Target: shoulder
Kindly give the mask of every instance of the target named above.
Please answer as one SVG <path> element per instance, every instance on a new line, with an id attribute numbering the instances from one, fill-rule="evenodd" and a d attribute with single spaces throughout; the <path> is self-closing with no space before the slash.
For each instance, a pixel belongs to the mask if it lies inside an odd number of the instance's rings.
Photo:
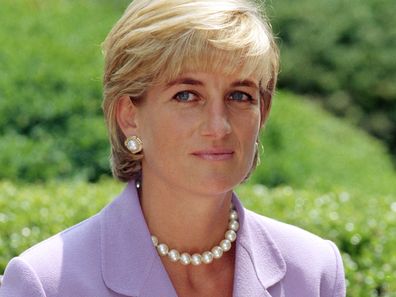
<path id="1" fill-rule="evenodd" d="M 299 227 L 292 225 L 267 217 L 260 215 L 249 210 L 246 210 L 246 219 L 252 227 L 266 231 L 275 242 L 285 257 L 289 258 L 293 258 L 301 253 L 305 253 L 312 250 L 313 253 L 321 253 L 323 250 L 328 251 L 330 247 L 327 241 L 316 235 Z"/>
<path id="2" fill-rule="evenodd" d="M 246 220 L 254 232 L 265 232 L 278 250 L 285 262 L 286 268 L 286 273 L 284 281 L 290 285 L 294 285 L 298 286 L 304 283 L 311 284 L 317 283 L 320 296 L 345 296 L 345 279 L 343 265 L 339 250 L 334 243 L 293 225 L 288 224 L 260 215 L 246 209 L 245 216 Z"/>
<path id="3" fill-rule="evenodd" d="M 64 260 L 63 258 L 69 254 L 73 254 L 77 253 L 82 254 L 95 252 L 91 250 L 92 246 L 96 245 L 100 239 L 100 213 L 93 216 L 37 244 L 27 250 L 20 255 L 20 257 L 34 266 L 41 266 L 46 264 L 46 262 L 50 262 L 52 266 L 54 265 L 61 264 L 60 260 Z"/>
<path id="4" fill-rule="evenodd" d="M 56 296 L 59 289 L 58 284 L 76 280 L 82 281 L 86 278 L 100 273 L 100 254 L 98 246 L 100 243 L 100 213 L 43 241 L 35 245 L 24 252 L 18 257 L 11 260 L 6 269 L 4 276 L 3 285 L 0 290 L 0 296 L 25 296 L 23 292 L 29 292 L 29 296 Z"/>

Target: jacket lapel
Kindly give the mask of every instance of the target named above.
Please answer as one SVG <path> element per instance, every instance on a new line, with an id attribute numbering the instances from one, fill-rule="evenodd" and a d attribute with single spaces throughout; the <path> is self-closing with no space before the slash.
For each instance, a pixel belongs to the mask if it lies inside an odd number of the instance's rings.
<path id="1" fill-rule="evenodd" d="M 280 281 L 286 273 L 286 264 L 278 248 L 264 227 L 258 215 L 248 210 L 245 210 L 235 195 L 233 195 L 233 202 L 237 209 L 239 216 L 240 227 L 238 234 L 236 249 L 236 253 L 233 296 L 238 297 L 247 296 L 251 297 L 266 296 L 270 297 L 268 289 Z"/>
<path id="2" fill-rule="evenodd" d="M 136 189 L 134 182 L 130 182 L 124 191 L 111 203 L 101 212 L 101 241 L 102 275 L 105 283 L 108 288 L 117 293 L 128 296 L 145 297 L 172 296 L 176 297 L 176 293 L 156 251 L 152 244 L 149 231 L 144 219 Z"/>
<path id="3" fill-rule="evenodd" d="M 136 297 L 156 297 L 161 296 L 178 297 L 158 254 L 152 244 L 149 231 L 144 218 L 134 182 L 130 182 L 124 191 L 100 213 L 101 219 L 101 249 L 102 271 L 103 280 L 108 288 L 119 294 Z M 238 210 L 240 226 L 237 239 L 233 294 L 234 297 L 271 297 L 267 290 L 282 279 L 286 272 L 286 265 L 278 249 L 256 214 L 244 209 L 235 194 L 232 201 Z"/>

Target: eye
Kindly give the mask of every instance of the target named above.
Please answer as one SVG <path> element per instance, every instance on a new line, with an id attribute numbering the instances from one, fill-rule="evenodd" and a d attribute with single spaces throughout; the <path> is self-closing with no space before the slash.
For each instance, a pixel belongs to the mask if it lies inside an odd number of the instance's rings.
<path id="1" fill-rule="evenodd" d="M 229 99 L 231 100 L 239 102 L 248 102 L 253 100 L 252 96 L 244 92 L 239 91 L 235 91 L 231 93 L 230 92 Z"/>
<path id="2" fill-rule="evenodd" d="M 193 101 L 197 99 L 197 95 L 189 91 L 182 91 L 177 93 L 173 96 L 173 100 L 174 99 L 180 102 L 188 102 Z"/>

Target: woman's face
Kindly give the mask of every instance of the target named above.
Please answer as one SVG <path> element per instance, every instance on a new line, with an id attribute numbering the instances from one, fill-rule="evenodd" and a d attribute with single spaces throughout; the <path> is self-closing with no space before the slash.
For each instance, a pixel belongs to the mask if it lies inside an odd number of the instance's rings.
<path id="1" fill-rule="evenodd" d="M 214 73 L 197 72 L 183 74 L 173 81 L 156 85 L 148 90 L 145 100 L 137 106 L 135 115 L 137 134 L 142 140 L 144 157 L 142 161 L 143 177 L 170 187 L 179 188 L 201 194 L 220 194 L 230 191 L 244 179 L 251 168 L 255 151 L 255 143 L 258 136 L 260 125 L 260 94 L 257 80 L 253 79 L 242 80 L 238 75 L 226 76 Z"/>

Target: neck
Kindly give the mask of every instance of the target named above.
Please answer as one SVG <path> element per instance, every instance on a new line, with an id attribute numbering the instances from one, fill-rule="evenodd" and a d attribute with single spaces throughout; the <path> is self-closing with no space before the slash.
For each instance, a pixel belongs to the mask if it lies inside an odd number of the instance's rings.
<path id="1" fill-rule="evenodd" d="M 160 241 L 166 243 L 170 248 L 174 248 L 180 251 L 192 253 L 201 252 L 211 248 L 218 243 L 223 238 L 228 226 L 229 210 L 231 202 L 232 193 L 228 192 L 214 195 L 207 195 L 200 193 L 194 193 L 179 189 L 174 189 L 166 185 L 159 183 L 153 183 L 145 178 L 140 189 L 140 197 L 142 209 L 151 234 L 157 236 Z"/>

